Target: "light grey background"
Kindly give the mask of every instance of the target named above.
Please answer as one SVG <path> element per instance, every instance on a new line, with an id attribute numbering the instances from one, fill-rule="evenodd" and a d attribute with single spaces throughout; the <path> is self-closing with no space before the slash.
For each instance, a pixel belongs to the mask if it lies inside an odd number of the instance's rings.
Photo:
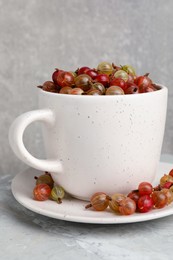
<path id="1" fill-rule="evenodd" d="M 173 0 L 147 0 L 143 1 L 135 0 L 128 1 L 122 0 L 47 0 L 32 0 L 28 1 L 20 0 L 0 0 L 0 125 L 1 129 L 0 133 L 0 175 L 15 174 L 27 167 L 15 157 L 10 148 L 8 142 L 8 130 L 10 125 L 15 118 L 22 113 L 37 108 L 37 91 L 36 86 L 50 79 L 54 68 L 58 67 L 69 70 L 73 70 L 83 65 L 94 67 L 101 61 L 108 61 L 123 64 L 132 64 L 140 75 L 150 71 L 153 81 L 166 85 L 169 89 L 169 95 L 168 112 L 164 142 L 162 152 L 167 153 L 173 153 L 173 121 L 172 117 L 173 107 L 172 101 L 173 89 Z M 36 156 L 41 157 L 45 154 L 41 143 L 40 125 L 35 124 L 27 129 L 25 136 L 26 147 Z"/>

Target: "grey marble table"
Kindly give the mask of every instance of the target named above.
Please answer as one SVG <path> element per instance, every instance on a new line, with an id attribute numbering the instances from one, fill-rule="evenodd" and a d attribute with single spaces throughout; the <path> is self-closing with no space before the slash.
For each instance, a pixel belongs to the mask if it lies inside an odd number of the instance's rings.
<path id="1" fill-rule="evenodd" d="M 37 259 L 41 260 L 48 259 L 53 260 L 61 259 L 66 260 L 73 259 L 77 260 L 90 259 L 98 260 L 131 259 L 147 260 L 150 259 L 154 260 L 173 259 L 172 251 L 173 235 L 173 215 L 158 219 L 139 223 L 108 225 L 74 223 L 50 218 L 37 214 L 21 206 L 14 198 L 11 192 L 11 184 L 12 176 L 8 175 L 0 178 L 0 260 L 15 260 L 26 259 L 24 260 Z M 161 161 L 169 162 L 173 163 L 173 156 L 169 155 L 162 155 Z"/>

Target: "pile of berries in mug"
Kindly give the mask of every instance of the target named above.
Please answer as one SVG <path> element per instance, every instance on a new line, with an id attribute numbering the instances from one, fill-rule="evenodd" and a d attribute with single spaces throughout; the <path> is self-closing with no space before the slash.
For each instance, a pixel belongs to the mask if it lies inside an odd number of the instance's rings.
<path id="1" fill-rule="evenodd" d="M 97 67 L 97 69 L 92 69 L 88 67 L 84 67 L 78 68 L 75 72 L 71 71 L 67 71 L 56 69 L 52 76 L 52 81 L 47 81 L 41 86 L 37 86 L 46 91 L 51 92 L 63 94 L 82 95 L 116 95 L 133 94 L 151 92 L 157 90 L 157 85 L 153 84 L 152 80 L 148 77 L 149 73 L 142 76 L 137 76 L 135 70 L 132 66 L 128 65 L 121 66 L 117 66 L 108 62 L 101 62 Z"/>
<path id="2" fill-rule="evenodd" d="M 116 193 L 109 195 L 103 192 L 97 192 L 93 194 L 90 200 L 90 203 L 85 206 L 86 210 L 91 207 L 97 211 L 105 211 L 108 207 L 114 212 L 123 215 L 130 215 L 136 212 L 143 213 L 150 211 L 152 209 L 160 209 L 173 202 L 173 169 L 168 173 L 170 174 L 165 174 L 161 177 L 159 185 L 153 187 L 151 183 L 147 182 L 141 182 L 136 190 L 132 190 L 128 195 Z M 33 191 L 34 200 L 43 201 L 50 199 L 55 201 L 61 203 L 65 195 L 65 191 L 61 186 L 55 185 L 51 176 L 49 173 L 36 177 L 36 185 Z"/>

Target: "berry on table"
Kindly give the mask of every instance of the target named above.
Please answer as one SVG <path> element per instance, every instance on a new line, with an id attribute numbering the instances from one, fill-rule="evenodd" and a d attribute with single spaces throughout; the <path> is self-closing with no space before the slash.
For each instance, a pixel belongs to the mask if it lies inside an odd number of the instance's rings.
<path id="1" fill-rule="evenodd" d="M 139 212 L 144 213 L 145 213 L 151 210 L 152 209 L 154 204 L 153 203 L 153 198 L 152 200 L 151 196 L 147 195 L 145 195 L 141 196 L 138 200 L 137 205 L 137 209 L 138 207 Z"/>
<path id="2" fill-rule="evenodd" d="M 169 173 L 169 175 L 173 177 L 173 169 L 171 169 Z"/>
<path id="3" fill-rule="evenodd" d="M 138 190 L 134 190 L 130 192 L 127 196 L 133 200 L 134 200 L 137 205 L 137 203 L 140 197 L 139 192 Z"/>
<path id="4" fill-rule="evenodd" d="M 153 209 L 159 209 L 163 208 L 173 202 L 173 182 L 171 182 L 173 178 L 171 174 L 165 174 L 161 177 L 160 182 L 157 186 L 153 187 L 151 183 L 147 182 L 142 182 L 138 184 L 138 189 L 132 191 L 127 195 L 119 193 L 115 193 L 110 196 L 103 192 L 97 192 L 92 195 L 90 199 L 90 203 L 84 207 L 87 209 L 91 207 L 97 211 L 103 211 L 109 207 L 113 212 L 118 213 L 122 215 L 130 215 L 136 212 L 145 213 Z M 35 177 L 36 181 L 36 185 L 33 190 L 33 196 L 35 200 L 40 201 L 44 201 L 50 199 L 55 201 L 60 204 L 65 195 L 65 191 L 61 186 L 55 185 L 50 173 L 46 172 L 38 177 Z M 168 173 L 172 173 L 173 169 Z"/>
<path id="5" fill-rule="evenodd" d="M 131 198 L 127 197 L 126 198 L 121 200 L 119 203 L 119 212 L 123 215 L 129 215 L 133 214 L 136 210 L 136 203 Z"/>
<path id="6" fill-rule="evenodd" d="M 41 184 L 37 184 L 33 190 L 33 195 L 35 200 L 42 201 L 48 200 L 48 197 L 49 199 L 51 193 L 51 189 L 50 186 L 44 183 L 39 183 Z"/>
<path id="7" fill-rule="evenodd" d="M 109 203 L 109 202 L 111 199 L 106 193 L 102 192 L 98 192 L 94 194 L 93 194 L 90 200 L 90 204 L 86 205 L 85 208 L 87 209 L 91 207 L 92 207 L 97 211 L 103 211 L 108 207 Z"/>
<path id="8" fill-rule="evenodd" d="M 168 202 L 167 200 L 167 204 L 169 204 L 173 202 L 173 192 L 170 190 L 172 189 L 164 188 L 163 187 L 162 192 L 167 196 Z"/>
<path id="9" fill-rule="evenodd" d="M 117 212 L 119 212 L 119 209 L 120 201 L 126 198 L 126 196 L 124 194 L 116 193 L 111 196 L 111 200 L 109 202 L 109 207 L 110 207 L 112 211 Z"/>
<path id="10" fill-rule="evenodd" d="M 160 182 L 160 186 L 162 187 L 166 184 L 164 183 L 171 182 L 173 185 L 173 177 L 169 174 L 163 174 L 165 175 L 161 177 Z"/>
<path id="11" fill-rule="evenodd" d="M 152 193 L 153 189 L 152 185 L 148 182 L 141 182 L 138 187 L 139 195 L 141 196 L 146 195 L 150 195 Z"/>
<path id="12" fill-rule="evenodd" d="M 52 200 L 56 201 L 58 204 L 62 203 L 62 199 L 63 199 L 65 195 L 65 191 L 64 190 L 61 186 L 55 185 L 51 191 L 51 192 L 50 196 Z"/>
<path id="13" fill-rule="evenodd" d="M 37 176 L 34 177 L 36 181 L 36 185 L 39 184 L 46 184 L 50 186 L 50 188 L 52 188 L 54 184 L 54 182 L 52 178 L 50 173 L 46 172 L 44 173 L 46 174 L 43 174 L 37 177 Z"/>
<path id="14" fill-rule="evenodd" d="M 162 208 L 165 207 L 168 203 L 168 198 L 166 194 L 162 190 L 160 191 L 154 191 L 152 194 L 152 198 L 154 206 L 154 207 L 160 209 L 158 208 Z"/>

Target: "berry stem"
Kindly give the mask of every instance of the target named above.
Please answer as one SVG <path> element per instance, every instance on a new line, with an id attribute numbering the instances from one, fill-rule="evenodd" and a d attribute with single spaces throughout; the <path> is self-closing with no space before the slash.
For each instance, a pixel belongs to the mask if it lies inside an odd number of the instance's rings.
<path id="1" fill-rule="evenodd" d="M 161 189 L 160 183 L 159 185 L 158 185 L 152 189 L 155 191 L 160 191 Z"/>
<path id="2" fill-rule="evenodd" d="M 108 195 L 106 195 L 106 199 L 110 201 L 112 201 L 112 198 Z"/>
<path id="3" fill-rule="evenodd" d="M 45 174 L 51 176 L 51 174 L 49 172 L 45 171 Z"/>
<path id="4" fill-rule="evenodd" d="M 62 203 L 62 199 L 60 198 L 58 198 L 57 201 L 58 204 L 61 204 Z"/>
<path id="5" fill-rule="evenodd" d="M 144 76 L 148 77 L 150 73 L 146 73 L 145 75 L 144 73 Z"/>
<path id="6" fill-rule="evenodd" d="M 112 67 L 115 69 L 117 69 L 117 66 L 113 63 L 112 62 Z"/>
<path id="7" fill-rule="evenodd" d="M 92 205 L 91 203 L 89 204 L 88 204 L 84 207 L 87 209 L 93 206 Z"/>

